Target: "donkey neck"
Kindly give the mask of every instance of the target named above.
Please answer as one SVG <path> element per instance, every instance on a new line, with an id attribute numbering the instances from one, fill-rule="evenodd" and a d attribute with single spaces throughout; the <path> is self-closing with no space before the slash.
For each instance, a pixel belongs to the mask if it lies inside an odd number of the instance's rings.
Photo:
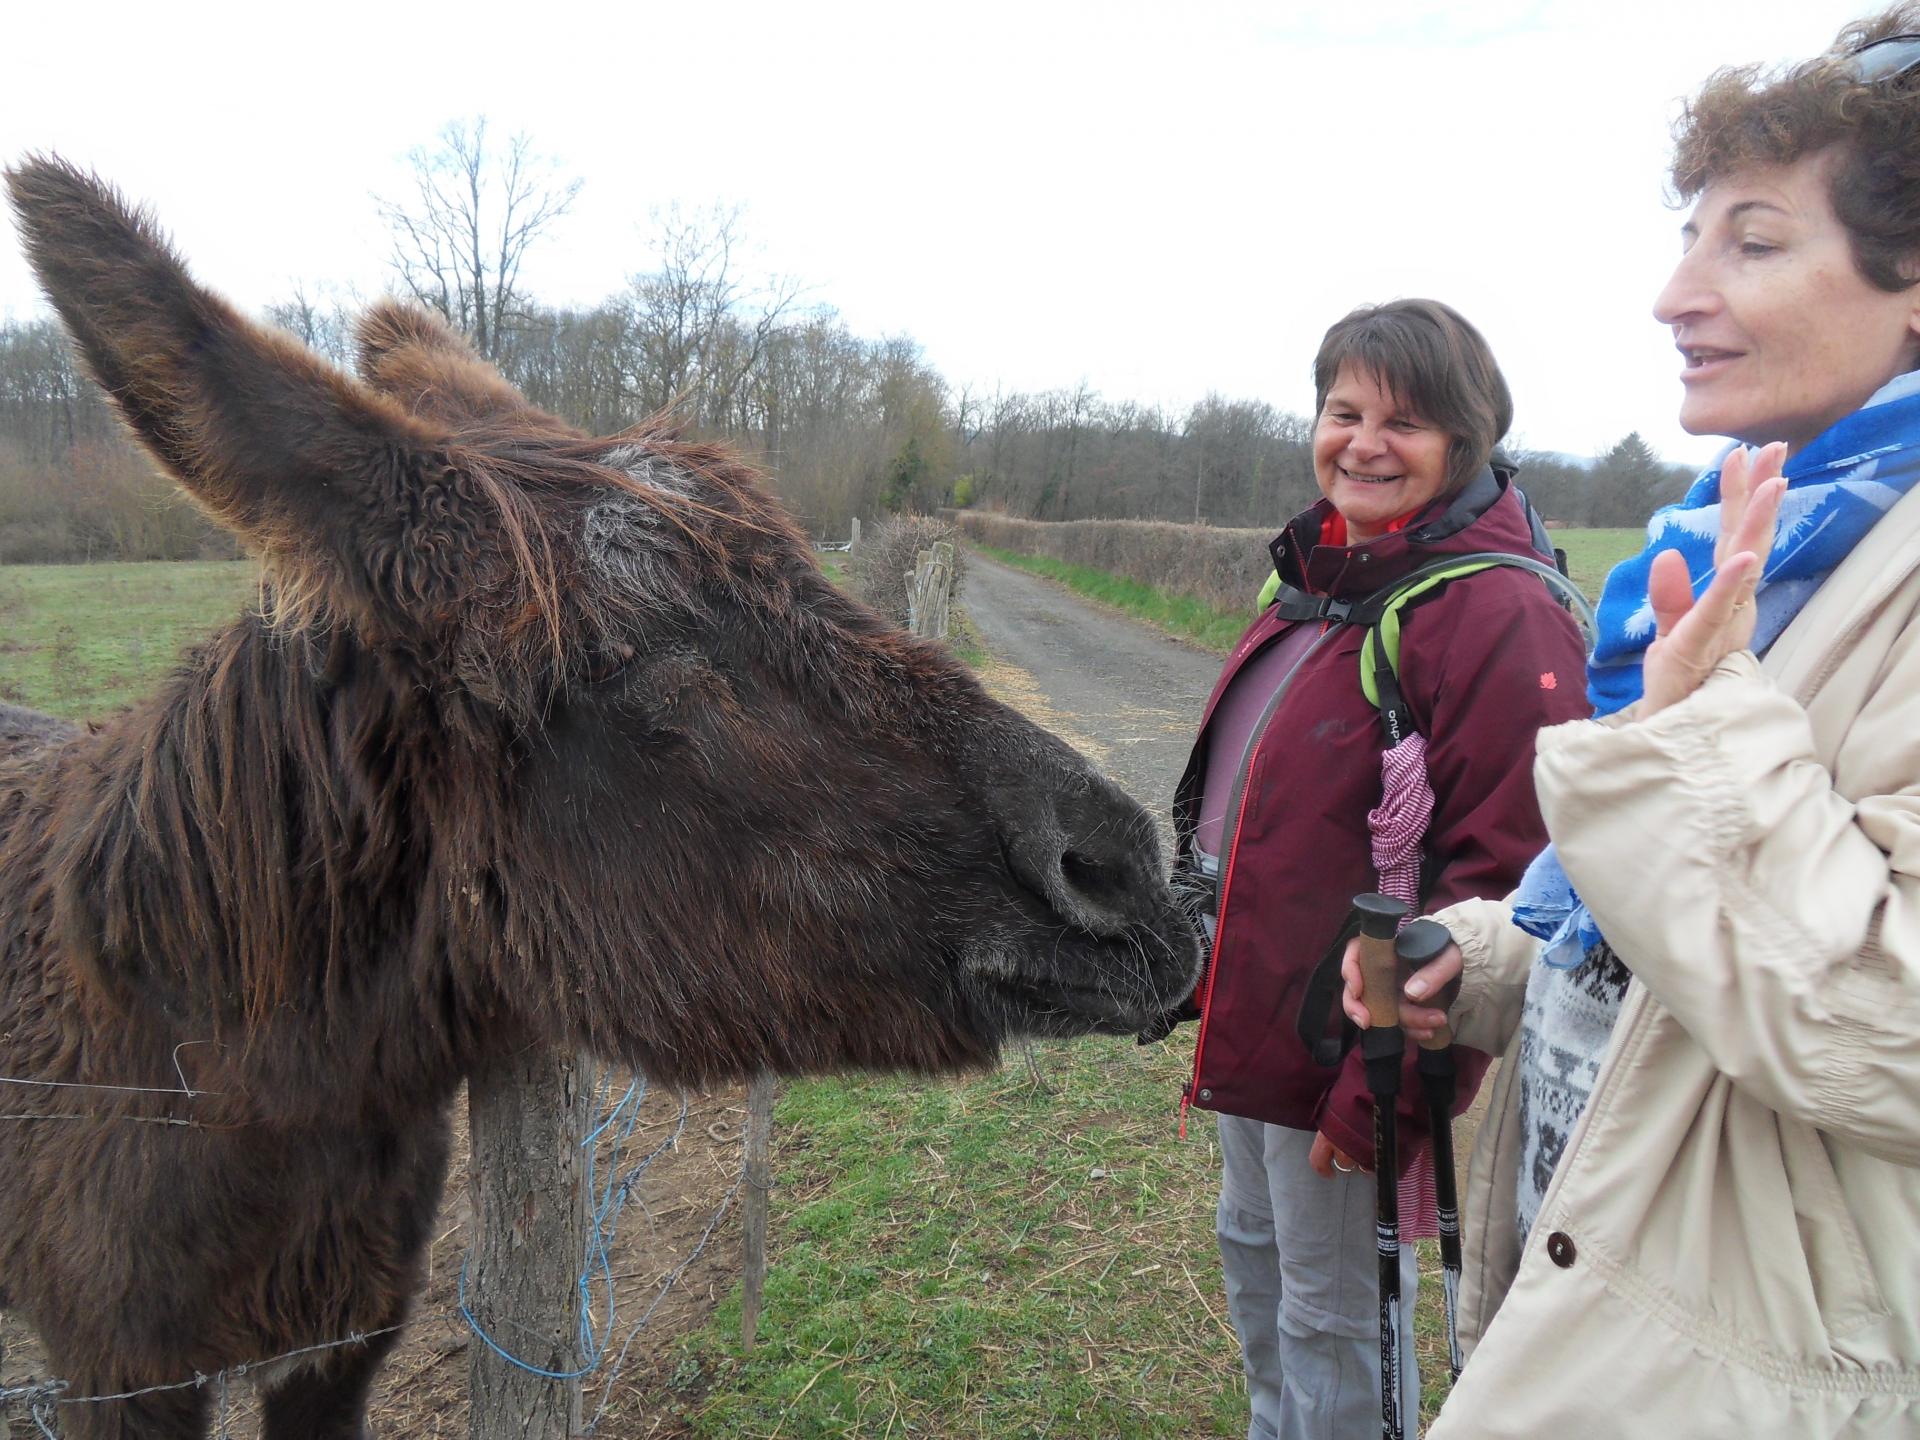
<path id="1" fill-rule="evenodd" d="M 277 633 L 252 616 L 218 636 L 149 704 L 51 753 L 45 790 L 46 875 L 58 952 L 71 969 L 82 1011 L 124 1024 L 122 1049 L 200 1041 L 264 1119 L 324 1114 L 345 1121 L 395 1103 L 409 1108 L 450 1092 L 459 1075 L 454 1056 L 477 1043 L 471 1016 L 481 1013 L 452 976 L 446 905 L 435 903 L 434 788 L 447 785 L 448 718 L 398 665 L 340 632 Z"/>

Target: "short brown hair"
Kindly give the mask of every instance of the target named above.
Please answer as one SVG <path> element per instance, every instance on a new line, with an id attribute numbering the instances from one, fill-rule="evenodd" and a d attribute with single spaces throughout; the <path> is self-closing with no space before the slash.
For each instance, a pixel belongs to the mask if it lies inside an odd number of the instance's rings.
<path id="1" fill-rule="evenodd" d="M 1752 65 L 1717 70 L 1687 103 L 1676 125 L 1671 181 L 1679 201 L 1690 202 L 1716 180 L 1755 165 L 1786 165 L 1832 148 L 1836 157 L 1829 179 L 1829 202 L 1849 235 L 1856 268 L 1870 284 L 1894 293 L 1920 282 L 1920 82 L 1920 72 L 1869 83 L 1858 81 L 1845 61 L 1863 46 L 1895 35 L 1920 34 L 1920 0 L 1903 0 L 1880 14 L 1848 24 L 1825 55 L 1774 70 Z"/>
<path id="2" fill-rule="evenodd" d="M 1443 303 L 1427 299 L 1403 299 L 1355 309 L 1328 329 L 1313 363 L 1317 417 L 1344 364 L 1369 372 L 1401 405 L 1450 436 L 1446 493 L 1456 492 L 1484 467 L 1513 421 L 1510 391 L 1483 335 L 1458 312 Z"/>

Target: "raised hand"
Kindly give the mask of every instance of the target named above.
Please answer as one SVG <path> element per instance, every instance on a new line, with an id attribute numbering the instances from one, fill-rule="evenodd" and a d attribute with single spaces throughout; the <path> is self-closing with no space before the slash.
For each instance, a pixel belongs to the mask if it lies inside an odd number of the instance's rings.
<path id="1" fill-rule="evenodd" d="M 1773 543 L 1779 504 L 1787 484 L 1781 476 L 1787 446 L 1776 442 L 1756 451 L 1744 447 L 1731 453 L 1721 469 L 1721 527 L 1715 549 L 1715 573 L 1706 591 L 1695 601 L 1685 559 L 1677 551 L 1662 552 L 1652 563 L 1648 595 L 1656 623 L 1656 638 L 1648 648 L 1643 665 L 1644 697 L 1638 714 L 1644 718 L 1685 698 L 1701 685 L 1721 659 L 1750 645 L 1756 622 L 1754 594 Z"/>

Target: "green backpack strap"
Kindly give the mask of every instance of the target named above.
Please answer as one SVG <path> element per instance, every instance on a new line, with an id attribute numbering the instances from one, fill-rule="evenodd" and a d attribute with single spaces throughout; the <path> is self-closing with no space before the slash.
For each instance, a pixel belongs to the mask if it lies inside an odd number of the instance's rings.
<path id="1" fill-rule="evenodd" d="M 1428 598 L 1453 581 L 1495 568 L 1523 569 L 1538 575 L 1563 603 L 1581 627 L 1590 651 L 1597 635 L 1593 608 L 1582 592 L 1555 567 L 1528 557 L 1502 552 L 1476 552 L 1437 560 L 1408 574 L 1396 583 L 1344 607 L 1346 615 L 1325 615 L 1337 623 L 1361 624 L 1366 628 L 1359 654 L 1362 690 L 1370 704 L 1381 712 L 1391 744 L 1397 744 L 1415 729 L 1398 685 L 1403 610 Z M 1263 611 L 1280 597 L 1283 584 L 1277 572 L 1270 574 L 1259 593 L 1256 609 Z M 1309 598 L 1296 591 L 1287 592 L 1304 604 Z"/>
<path id="2" fill-rule="evenodd" d="M 1391 746 L 1415 731 L 1398 682 L 1403 610 L 1433 595 L 1453 581 L 1495 568 L 1525 569 L 1541 577 L 1567 607 L 1581 627 L 1590 650 L 1596 637 L 1594 610 L 1583 594 L 1556 568 L 1530 558 L 1499 552 L 1482 552 L 1447 558 L 1416 570 L 1389 588 L 1381 600 L 1379 618 L 1367 627 L 1359 654 L 1362 690 L 1369 702 L 1381 712 Z"/>

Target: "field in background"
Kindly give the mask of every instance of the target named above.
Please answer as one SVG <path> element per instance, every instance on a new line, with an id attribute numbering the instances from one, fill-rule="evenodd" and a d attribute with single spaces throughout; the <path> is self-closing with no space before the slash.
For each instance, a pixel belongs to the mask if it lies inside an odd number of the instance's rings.
<path id="1" fill-rule="evenodd" d="M 1641 549 L 1647 537 L 1643 527 L 1622 528 L 1558 529 L 1549 532 L 1555 545 L 1567 551 L 1569 576 L 1589 598 L 1597 603 L 1601 587 L 1608 571 L 1623 559 Z"/>
<path id="2" fill-rule="evenodd" d="M 94 717 L 128 704 L 150 693 L 189 647 L 209 637 L 218 625 L 240 613 L 256 594 L 258 566 L 250 561 L 80 565 L 0 566 L 0 699 L 74 719 Z"/>

